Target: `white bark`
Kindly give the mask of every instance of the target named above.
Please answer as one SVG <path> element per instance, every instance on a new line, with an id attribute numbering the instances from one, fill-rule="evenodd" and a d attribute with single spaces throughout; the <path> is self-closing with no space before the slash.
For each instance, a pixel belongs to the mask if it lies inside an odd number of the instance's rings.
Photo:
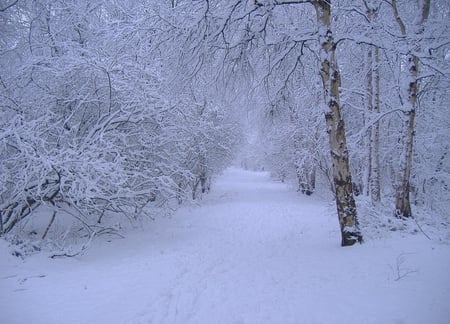
<path id="1" fill-rule="evenodd" d="M 368 174 L 369 176 L 368 183 L 370 195 L 373 203 L 378 203 L 381 199 L 380 185 L 379 160 L 379 121 L 377 120 L 369 129 L 369 153 Z M 379 114 L 380 112 L 380 89 L 379 60 L 379 48 L 375 45 L 369 45 L 367 65 L 368 65 L 367 86 L 367 100 L 369 113 L 372 117 L 374 113 Z M 377 13 L 376 9 L 372 8 L 366 3 L 367 15 L 370 21 L 373 21 Z"/>
<path id="2" fill-rule="evenodd" d="M 396 188 L 395 207 L 395 215 L 398 217 L 412 217 L 410 198 L 410 178 L 412 166 L 415 116 L 417 105 L 417 98 L 419 91 L 419 82 L 418 78 L 419 64 L 419 59 L 416 55 L 408 54 L 407 56 L 408 68 L 407 75 L 404 80 L 403 87 L 403 91 L 408 99 L 404 102 L 403 133 L 404 139 L 403 152 L 401 157 L 400 170 L 400 178 Z M 428 18 L 430 6 L 430 0 L 423 0 L 421 3 L 421 18 L 415 26 L 414 36 L 408 35 L 414 38 L 408 40 L 411 52 L 416 52 L 420 51 L 420 47 L 417 42 L 423 31 L 422 25 Z M 407 31 L 404 23 L 398 12 L 397 0 L 393 0 L 392 4 L 395 18 L 399 26 L 402 35 L 407 37 Z"/>
<path id="3" fill-rule="evenodd" d="M 331 5 L 330 1 L 313 1 L 317 15 L 317 20 L 319 31 L 320 53 L 320 68 L 323 85 L 324 97 L 327 108 L 325 115 L 333 168 L 333 180 L 335 187 L 335 197 L 342 238 L 341 245 L 346 246 L 352 245 L 357 242 L 362 242 L 362 234 L 360 233 L 355 202 L 353 192 L 352 181 L 349 164 L 349 159 L 346 142 L 346 138 L 344 121 L 341 115 L 340 98 L 339 92 L 340 84 L 340 76 L 335 54 L 336 45 L 334 41 L 331 25 Z"/>

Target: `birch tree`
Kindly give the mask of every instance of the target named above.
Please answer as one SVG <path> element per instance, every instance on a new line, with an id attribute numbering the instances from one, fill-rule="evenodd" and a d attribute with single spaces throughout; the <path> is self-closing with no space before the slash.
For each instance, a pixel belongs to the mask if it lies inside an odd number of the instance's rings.
<path id="1" fill-rule="evenodd" d="M 430 10 L 430 0 L 419 1 L 419 13 L 420 17 L 414 24 L 410 26 L 411 31 L 408 30 L 399 12 L 398 7 L 397 0 L 392 0 L 392 8 L 395 19 L 399 27 L 401 34 L 406 40 L 406 47 L 405 68 L 406 72 L 401 82 L 402 106 L 404 112 L 403 121 L 403 151 L 401 157 L 400 170 L 400 175 L 396 190 L 395 205 L 395 215 L 398 217 L 412 217 L 410 197 L 410 189 L 411 191 L 410 181 L 413 158 L 413 147 L 414 139 L 415 119 L 418 102 L 419 88 L 419 69 L 420 67 L 418 54 L 421 50 L 420 45 L 420 39 L 424 32 L 424 24 L 428 18 Z"/>
<path id="2" fill-rule="evenodd" d="M 275 2 L 275 5 L 292 5 L 296 4 L 309 3 L 314 6 L 316 17 L 317 31 L 319 47 L 318 52 L 320 77 L 322 81 L 324 111 L 329 143 L 333 174 L 333 181 L 335 193 L 335 199 L 338 217 L 341 233 L 341 246 L 349 246 L 358 242 L 362 242 L 363 238 L 359 228 L 356 206 L 353 190 L 353 184 L 349 162 L 349 155 L 346 140 L 345 124 L 341 113 L 340 92 L 341 80 L 336 51 L 337 44 L 335 43 L 332 22 L 332 7 L 330 1 L 292 1 L 287 0 Z"/>
<path id="3" fill-rule="evenodd" d="M 371 199 L 373 203 L 377 203 L 381 200 L 380 165 L 380 121 L 376 120 L 374 124 L 369 127 L 368 132 L 368 174 L 367 189 L 370 194 Z M 367 54 L 367 77 L 366 75 L 367 84 L 366 97 L 367 107 L 370 114 L 374 113 L 379 115 L 381 102 L 380 99 L 380 48 L 376 45 L 368 45 Z M 373 24 L 373 21 L 378 18 L 378 9 L 379 4 L 367 1 L 364 1 L 364 3 L 369 24 Z"/>
<path id="4" fill-rule="evenodd" d="M 342 237 L 342 246 L 352 245 L 356 242 L 362 242 L 362 235 L 360 231 L 357 216 L 356 206 L 353 194 L 353 184 L 350 170 L 348 150 L 346 142 L 345 125 L 341 114 L 340 99 L 340 72 L 337 64 L 336 51 L 336 44 L 333 37 L 331 3 L 328 1 L 313 1 L 317 15 L 320 49 L 319 53 L 321 69 L 320 73 L 323 83 L 324 101 L 328 108 L 325 113 L 325 117 L 329 139 L 330 150 L 333 169 L 333 181 L 335 188 L 336 203 L 338 216 Z"/>

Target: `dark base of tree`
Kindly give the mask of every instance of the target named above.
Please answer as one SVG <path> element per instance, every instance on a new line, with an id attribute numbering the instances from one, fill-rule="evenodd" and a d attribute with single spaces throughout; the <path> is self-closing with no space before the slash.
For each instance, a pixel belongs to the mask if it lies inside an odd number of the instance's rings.
<path id="1" fill-rule="evenodd" d="M 342 237 L 341 246 L 345 247 L 346 246 L 351 246 L 358 242 L 359 244 L 363 243 L 363 237 L 360 231 L 359 230 L 355 231 L 351 231 L 347 230 L 346 231 L 342 231 Z"/>
<path id="2" fill-rule="evenodd" d="M 306 189 L 300 189 L 302 190 L 297 190 L 299 191 L 303 194 L 309 196 L 313 194 L 314 192 L 314 191 Z"/>
<path id="3" fill-rule="evenodd" d="M 306 170 L 299 168 L 297 168 L 297 173 L 298 187 L 297 191 L 300 192 L 305 195 L 309 196 L 313 194 L 315 190 L 315 169 L 311 170 Z"/>
<path id="4" fill-rule="evenodd" d="M 404 218 L 408 218 L 412 217 L 412 212 L 409 210 L 403 211 L 399 209 L 396 209 L 394 212 L 394 216 L 401 219 Z"/>
<path id="5" fill-rule="evenodd" d="M 405 197 L 401 196 L 396 198 L 396 204 L 394 214 L 395 217 L 400 218 L 408 218 L 412 217 L 411 205 L 409 199 L 409 197 Z"/>

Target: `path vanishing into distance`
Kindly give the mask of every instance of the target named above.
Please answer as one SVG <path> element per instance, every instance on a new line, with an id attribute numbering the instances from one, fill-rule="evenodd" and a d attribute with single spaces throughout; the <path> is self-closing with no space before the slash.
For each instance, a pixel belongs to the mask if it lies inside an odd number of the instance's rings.
<path id="1" fill-rule="evenodd" d="M 267 173 L 229 168 L 215 183 L 211 192 L 198 205 L 184 206 L 171 217 L 162 217 L 121 239 L 95 241 L 83 255 L 71 258 L 50 259 L 45 252 L 32 255 L 23 260 L 10 254 L 12 247 L 0 241 L 0 322 L 12 324 L 21 323 L 128 323 L 222 323 L 226 324 L 257 323 L 435 323 L 450 323 L 450 250 L 448 245 L 429 241 L 422 235 L 399 235 L 376 240 L 367 240 L 365 244 L 344 248 L 340 247 L 340 235 L 332 204 L 317 197 L 304 197 L 281 183 L 272 181 Z"/>

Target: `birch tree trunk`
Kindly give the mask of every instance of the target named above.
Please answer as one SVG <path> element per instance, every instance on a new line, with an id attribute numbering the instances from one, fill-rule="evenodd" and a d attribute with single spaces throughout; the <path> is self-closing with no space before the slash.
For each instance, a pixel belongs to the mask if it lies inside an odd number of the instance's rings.
<path id="1" fill-rule="evenodd" d="M 335 187 L 335 198 L 342 239 L 341 246 L 350 246 L 358 242 L 362 242 L 363 238 L 359 228 L 356 206 L 353 194 L 352 181 L 349 164 L 349 158 L 346 143 L 345 125 L 341 113 L 339 90 L 340 86 L 340 74 L 335 55 L 336 45 L 334 41 L 331 24 L 331 1 L 327 0 L 318 0 L 313 2 L 317 15 L 317 20 L 319 32 L 320 54 L 320 72 L 323 85 L 324 97 L 327 107 L 325 115 L 333 168 L 333 180 Z"/>
<path id="2" fill-rule="evenodd" d="M 417 56 L 413 54 L 407 54 L 407 75 L 404 79 L 403 90 L 406 94 L 408 100 L 404 102 L 403 132 L 404 136 L 403 149 L 400 165 L 400 178 L 396 188 L 395 205 L 395 216 L 400 217 L 412 217 L 410 198 L 410 178 L 412 166 L 415 116 L 417 105 L 417 98 L 419 90 L 418 71 L 419 73 L 419 60 Z M 410 52 L 416 52 L 420 51 L 420 47 L 417 42 L 419 37 L 423 32 L 423 24 L 428 18 L 430 6 L 430 0 L 421 0 L 421 18 L 415 26 L 416 29 L 414 35 L 409 35 L 412 39 L 407 40 L 410 44 Z M 405 25 L 399 14 L 397 6 L 397 0 L 393 0 L 392 4 L 395 18 L 399 26 L 403 36 L 408 37 Z"/>
<path id="3" fill-rule="evenodd" d="M 371 117 L 373 114 L 373 70 L 372 65 L 373 57 L 373 50 L 371 45 L 369 45 L 367 53 L 366 67 L 367 71 L 366 80 L 366 90 L 365 103 L 367 107 L 368 114 L 368 118 L 369 126 L 367 130 L 367 140 L 366 138 L 367 146 L 367 157 L 368 161 L 367 166 L 367 196 L 371 195 L 372 181 L 372 172 L 373 142 L 373 125 L 371 125 Z M 370 10 L 367 16 L 370 17 Z"/>
<path id="4" fill-rule="evenodd" d="M 377 203 L 381 201 L 380 166 L 380 158 L 379 154 L 380 140 L 380 122 L 378 119 L 372 127 L 372 142 L 371 149 L 372 147 L 371 170 L 371 180 L 370 184 L 371 190 L 371 196 L 372 202 Z M 379 66 L 380 62 L 379 55 L 379 48 L 375 46 L 374 53 L 374 60 L 375 66 L 373 67 L 374 85 L 374 91 L 373 95 L 374 103 L 373 108 L 375 113 L 378 114 L 380 113 L 380 81 Z"/>
<path id="5" fill-rule="evenodd" d="M 368 149 L 367 192 L 374 204 L 380 202 L 381 198 L 381 193 L 379 165 L 379 122 L 378 120 L 368 128 Z M 380 86 L 379 63 L 379 48 L 375 45 L 369 45 L 367 54 L 366 99 L 367 107 L 370 117 L 380 113 Z M 377 10 L 375 6 L 368 1 L 364 1 L 368 19 L 372 23 L 377 14 Z M 369 123 L 371 123 L 371 118 L 369 118 Z"/>

